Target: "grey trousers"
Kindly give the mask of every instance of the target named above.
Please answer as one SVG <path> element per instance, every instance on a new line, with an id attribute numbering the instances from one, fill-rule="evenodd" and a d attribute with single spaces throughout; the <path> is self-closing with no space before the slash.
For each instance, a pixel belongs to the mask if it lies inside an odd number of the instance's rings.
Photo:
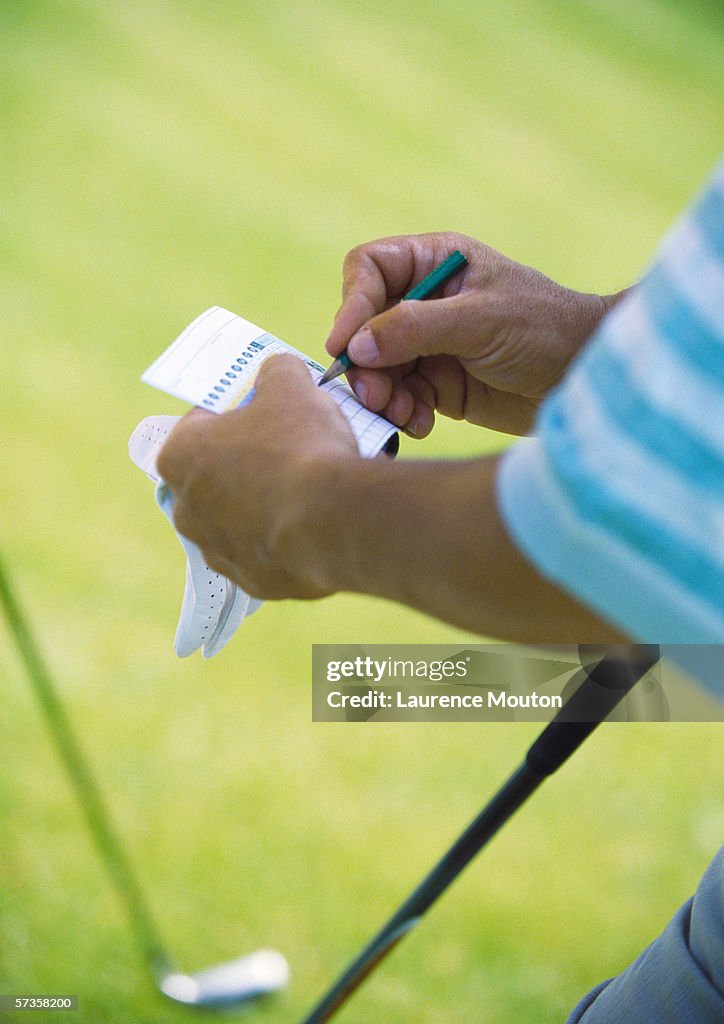
<path id="1" fill-rule="evenodd" d="M 694 896 L 682 906 L 659 937 L 620 975 L 598 986 L 580 1002 L 568 1019 L 567 1024 L 724 1024 L 724 845 L 719 851 L 703 876 Z"/>

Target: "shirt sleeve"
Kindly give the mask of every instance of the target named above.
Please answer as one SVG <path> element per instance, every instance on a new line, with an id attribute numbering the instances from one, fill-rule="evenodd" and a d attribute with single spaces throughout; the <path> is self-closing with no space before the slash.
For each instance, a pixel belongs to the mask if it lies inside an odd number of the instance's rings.
<path id="1" fill-rule="evenodd" d="M 541 573 L 641 642 L 675 644 L 719 644 L 724 636 L 724 160 L 699 199 L 670 232 L 649 272 L 635 290 L 612 310 L 541 410 L 534 436 L 517 443 L 503 456 L 498 481 L 498 500 L 505 523 L 516 543 Z"/>

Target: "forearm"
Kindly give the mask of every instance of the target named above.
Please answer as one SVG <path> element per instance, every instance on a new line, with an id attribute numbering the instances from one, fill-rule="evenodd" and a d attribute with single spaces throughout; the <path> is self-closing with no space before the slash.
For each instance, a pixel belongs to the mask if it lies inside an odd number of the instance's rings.
<path id="1" fill-rule="evenodd" d="M 184 418 L 161 450 L 157 470 L 175 493 L 174 518 L 178 531 L 200 546 L 208 565 L 257 598 L 317 598 L 340 590 L 370 594 L 405 604 L 476 633 L 521 642 L 617 642 L 626 639 L 538 573 L 510 539 L 497 508 L 495 484 L 497 458 L 438 463 L 360 459 L 353 435 L 331 398 L 313 385 L 305 367 L 293 356 L 276 356 L 265 363 L 256 379 L 256 397 L 248 407 L 218 416 L 198 411 Z"/>
<path id="2" fill-rule="evenodd" d="M 520 642 L 612 642 L 625 640 L 617 630 L 539 575 L 512 542 L 498 512 L 495 495 L 496 458 L 452 462 L 343 461 L 318 468 L 315 508 L 298 533 L 298 553 L 316 561 L 323 589 L 360 592 L 400 602 L 473 632 Z"/>

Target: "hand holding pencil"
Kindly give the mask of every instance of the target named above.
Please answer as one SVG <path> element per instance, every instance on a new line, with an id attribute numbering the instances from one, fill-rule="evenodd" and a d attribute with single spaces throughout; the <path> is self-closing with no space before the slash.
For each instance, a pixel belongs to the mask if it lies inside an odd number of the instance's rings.
<path id="1" fill-rule="evenodd" d="M 455 250 L 408 292 L 403 297 L 403 301 L 419 300 L 428 298 L 460 270 L 467 265 L 467 259 L 459 250 Z M 318 382 L 320 386 L 332 380 L 354 366 L 347 350 L 340 354 Z"/>
<path id="2" fill-rule="evenodd" d="M 372 411 L 379 412 L 413 437 L 424 437 L 432 431 L 435 413 L 518 435 L 530 431 L 538 406 L 606 312 L 606 300 L 564 288 L 537 271 L 513 261 L 471 237 L 451 232 L 393 237 L 367 243 L 352 250 L 344 261 L 343 299 L 325 347 L 335 359 L 345 354 L 350 364 L 346 372 L 358 398 Z M 456 250 L 465 258 L 424 302 L 414 302 L 414 287 Z"/>

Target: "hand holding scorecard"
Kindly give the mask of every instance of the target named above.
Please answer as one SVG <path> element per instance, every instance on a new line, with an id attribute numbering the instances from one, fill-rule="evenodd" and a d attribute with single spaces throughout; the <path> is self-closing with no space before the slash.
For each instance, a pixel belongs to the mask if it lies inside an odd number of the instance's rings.
<path id="1" fill-rule="evenodd" d="M 304 361 L 315 384 L 322 376 L 325 368 L 306 355 L 250 322 L 216 305 L 200 314 L 142 376 L 143 382 L 209 411 L 220 413 L 244 405 L 251 398 L 255 378 L 263 362 L 276 353 L 291 353 Z M 349 423 L 363 457 L 372 457 L 384 449 L 393 455 L 397 442 L 397 428 L 382 417 L 367 410 L 357 399 L 347 384 L 337 379 L 323 386 L 337 404 Z"/>
<path id="2" fill-rule="evenodd" d="M 245 405 L 253 396 L 254 381 L 264 360 L 277 353 L 292 353 L 303 361 L 315 383 L 324 374 L 324 368 L 304 354 L 253 324 L 216 305 L 205 311 L 193 321 L 143 375 L 142 381 L 209 411 L 220 413 Z M 179 657 L 189 656 L 201 647 L 204 658 L 209 658 L 223 649 L 244 619 L 262 603 L 252 598 L 234 583 L 208 567 L 200 550 L 186 538 L 178 535 L 187 556 L 185 588 L 174 648 Z M 391 455 L 396 454 L 399 438 L 394 426 L 359 403 L 348 385 L 337 379 L 323 386 L 335 401 L 350 425 L 362 457 L 371 458 L 383 451 Z M 138 425 L 129 442 L 130 457 L 156 484 L 156 501 L 173 524 L 173 493 L 158 476 L 156 458 L 168 434 L 180 417 L 154 416 L 145 419 Z"/>

